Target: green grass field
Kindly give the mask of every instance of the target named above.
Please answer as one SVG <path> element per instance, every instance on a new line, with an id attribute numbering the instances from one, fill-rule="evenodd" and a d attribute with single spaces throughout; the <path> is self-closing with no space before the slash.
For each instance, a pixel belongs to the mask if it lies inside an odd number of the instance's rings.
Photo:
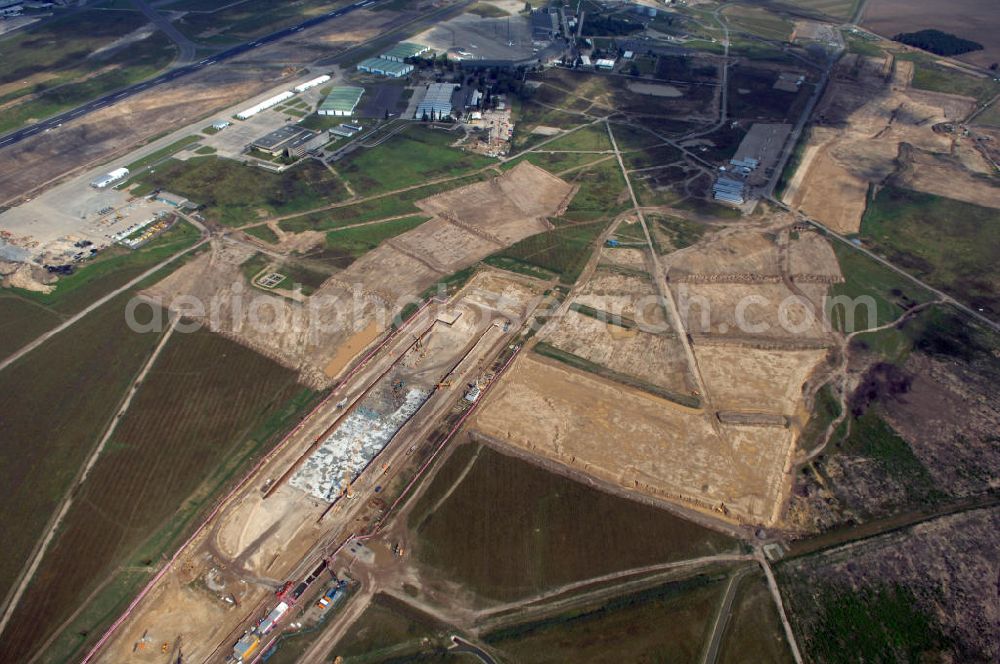
<path id="1" fill-rule="evenodd" d="M 430 217 L 422 216 L 413 216 L 404 218 L 360 227 L 334 230 L 327 233 L 327 246 L 329 250 L 348 257 L 353 261 L 375 248 L 385 240 L 413 229 L 427 221 Z"/>
<path id="2" fill-rule="evenodd" d="M 263 224 L 262 225 L 251 227 L 243 230 L 248 234 L 270 244 L 276 244 L 279 239 L 277 235 L 271 228 Z"/>
<path id="3" fill-rule="evenodd" d="M 816 394 L 813 411 L 799 438 L 798 444 L 799 448 L 807 452 L 813 449 L 820 443 L 829 426 L 843 411 L 830 385 L 826 384 Z"/>
<path id="4" fill-rule="evenodd" d="M 346 3 L 327 0 L 300 0 L 293 2 L 276 4 L 268 0 L 250 0 L 246 2 L 218 2 L 214 0 L 205 3 L 194 0 L 181 0 L 170 8 L 193 9 L 206 9 L 211 11 L 189 12 L 175 25 L 192 40 L 215 44 L 242 42 L 272 32 L 314 16 L 336 9 Z"/>
<path id="5" fill-rule="evenodd" d="M 237 226 L 261 220 L 266 217 L 302 212 L 345 199 L 347 194 L 339 179 L 322 165 L 310 160 L 279 174 L 217 157 L 196 157 L 184 162 L 169 160 L 142 176 L 143 189 L 162 188 L 184 196 L 196 203 L 204 206 L 203 214 L 209 220 L 226 225 Z"/>
<path id="6" fill-rule="evenodd" d="M 343 656 L 346 664 L 357 662 L 383 662 L 402 657 L 410 657 L 439 645 L 445 641 L 448 633 L 447 627 L 428 616 L 419 613 L 385 595 L 377 595 L 332 651 L 332 656 Z"/>
<path id="7" fill-rule="evenodd" d="M 526 663 L 559 662 L 616 663 L 621 662 L 653 662 L 688 663 L 698 662 L 705 642 L 710 635 L 714 616 L 725 583 L 723 575 L 699 576 L 637 593 L 615 598 L 602 603 L 550 618 L 508 628 L 486 636 L 487 643 L 505 656 L 506 660 Z"/>
<path id="8" fill-rule="evenodd" d="M 4 56 L 4 66 L 0 72 L 0 83 L 8 91 L 0 97 L 0 103 L 20 99 L 21 103 L 5 108 L 0 120 L 0 133 L 12 130 L 32 120 L 38 120 L 93 99 L 108 92 L 150 77 L 170 64 L 176 54 L 176 48 L 164 35 L 157 33 L 123 46 L 100 52 L 118 39 L 143 26 L 147 21 L 140 12 L 126 11 L 107 12 L 95 9 L 43 21 L 25 30 L 17 32 L 0 40 L 0 51 Z"/>
<path id="9" fill-rule="evenodd" d="M 43 333 L 59 324 L 63 318 L 59 313 L 43 305 L 22 298 L 12 293 L 0 291 L 0 358 L 5 358 Z"/>
<path id="10" fill-rule="evenodd" d="M 419 184 L 435 178 L 454 176 L 489 165 L 494 161 L 450 146 L 458 138 L 455 134 L 418 125 L 413 125 L 374 148 L 357 150 L 336 163 L 337 171 L 350 182 L 354 189 L 372 195 Z"/>
<path id="11" fill-rule="evenodd" d="M 504 259 L 547 271 L 558 275 L 563 283 L 570 284 L 575 282 L 592 254 L 594 247 L 594 242 L 606 226 L 606 222 L 598 221 L 565 226 L 526 238 L 493 255 L 489 260 Z"/>
<path id="12" fill-rule="evenodd" d="M 457 448 L 416 504 L 408 524 L 420 537 L 413 551 L 419 560 L 485 597 L 508 600 L 563 584 L 635 567 L 736 549 L 736 541 L 663 511 L 608 494 L 484 447 L 468 444 Z M 472 460 L 473 465 L 463 481 L 441 505 L 437 504 Z"/>
<path id="13" fill-rule="evenodd" d="M 731 27 L 737 30 L 749 33 L 769 40 L 788 41 L 795 26 L 789 21 L 763 8 L 735 5 L 727 9 L 725 15 Z"/>
<path id="14" fill-rule="evenodd" d="M 127 165 L 128 169 L 134 177 L 137 172 L 144 168 L 155 165 L 183 149 L 201 140 L 202 136 L 198 134 L 194 134 L 182 138 L 135 161 Z M 212 152 L 216 151 L 210 148 Z"/>
<path id="15" fill-rule="evenodd" d="M 275 430 L 312 399 L 312 393 L 295 383 L 295 373 L 234 342 L 205 331 L 174 335 L 149 373 L 111 440 L 76 496 L 55 540 L 5 633 L 6 651 L 16 658 L 44 639 L 55 625 L 67 618 L 105 577 L 122 567 L 152 567 L 193 525 L 194 518 L 225 483 L 264 449 Z"/>
<path id="16" fill-rule="evenodd" d="M 300 232 L 306 230 L 329 230 L 355 224 L 378 220 L 401 215 L 421 213 L 414 202 L 429 196 L 480 181 L 486 177 L 481 174 L 457 179 L 456 180 L 417 188 L 331 209 L 290 218 L 279 222 L 280 229 L 289 232 Z"/>
<path id="17" fill-rule="evenodd" d="M 820 587 L 802 588 L 795 593 L 794 610 L 801 615 L 797 625 L 800 646 L 816 661 L 826 664 L 847 664 L 851 662 L 907 662 L 938 661 L 947 642 L 935 617 L 924 612 L 909 589 L 900 585 L 883 584 L 858 588 L 829 581 Z"/>
<path id="18" fill-rule="evenodd" d="M 908 53 L 897 56 L 902 59 L 913 60 L 915 64 L 912 87 L 919 89 L 967 96 L 975 98 L 980 104 L 987 102 L 1000 92 L 1000 84 L 988 76 L 980 77 L 964 73 L 954 68 L 942 66 L 934 63 L 935 56 L 919 53 Z"/>
<path id="19" fill-rule="evenodd" d="M 721 664 L 741 664 L 745 662 L 767 662 L 773 664 L 790 664 L 795 661 L 787 642 L 777 609 L 771 596 L 763 572 L 755 571 L 743 577 L 738 583 L 731 616 L 725 628 L 717 661 Z"/>
<path id="20" fill-rule="evenodd" d="M 82 263 L 74 274 L 60 277 L 55 290 L 49 294 L 21 291 L 17 291 L 22 298 L 47 306 L 60 314 L 75 314 L 94 301 L 128 282 L 167 258 L 195 244 L 200 236 L 199 232 L 185 221 L 178 221 L 173 227 L 139 249 L 131 250 L 121 247 L 112 247 L 98 254 L 96 258 Z"/>
<path id="21" fill-rule="evenodd" d="M 838 241 L 832 241 L 832 245 L 839 262 L 845 281 L 831 286 L 829 294 L 831 298 L 846 297 L 859 305 L 854 307 L 854 320 L 852 326 L 842 304 L 835 304 L 829 315 L 833 326 L 840 331 L 864 330 L 891 322 L 899 317 L 907 308 L 932 299 L 932 295 L 924 289 L 880 264 L 858 251 L 849 247 Z M 861 297 L 869 298 L 874 308 L 874 320 L 870 320 L 870 312 Z"/>
<path id="22" fill-rule="evenodd" d="M 52 511 L 112 416 L 127 386 L 140 369 L 157 342 L 158 336 L 135 334 L 128 329 L 123 311 L 130 294 L 124 294 L 84 318 L 71 329 L 60 334 L 0 373 L 0 412 L 5 414 L 0 424 L 0 480 L 6 488 L 7 499 L 0 507 L 0 523 L 5 534 L 5 554 L 0 561 L 0 592 L 5 594 L 28 556 Z"/>
<path id="23" fill-rule="evenodd" d="M 576 130 L 545 145 L 545 150 L 570 151 L 602 151 L 611 150 L 612 146 L 603 122 L 595 125 L 590 125 Z"/>
<path id="24" fill-rule="evenodd" d="M 646 215 L 647 222 L 652 235 L 660 240 L 657 244 L 663 249 L 663 239 L 674 249 L 682 249 L 693 245 L 699 241 L 709 228 L 704 224 L 677 217 L 657 214 Z"/>
<path id="25" fill-rule="evenodd" d="M 880 190 L 868 207 L 862 220 L 861 237 L 868 246 L 894 264 L 974 307 L 1000 313 L 1000 245 L 995 240 L 1000 232 L 1000 212 L 960 201 L 886 185 Z"/>
<path id="26" fill-rule="evenodd" d="M 575 222 L 585 222 L 611 218 L 630 207 L 631 202 L 628 197 L 624 178 L 616 160 L 607 160 L 576 173 L 568 180 L 573 184 L 579 185 L 579 190 L 573 198 L 564 215 L 565 219 Z"/>
<path id="27" fill-rule="evenodd" d="M 677 149 L 669 145 L 662 145 L 654 147 L 643 148 L 630 152 L 624 153 L 622 157 L 627 169 L 639 169 L 670 164 L 676 162 L 682 158 L 682 153 Z M 648 134 L 649 143 L 655 143 L 658 139 Z"/>
<path id="28" fill-rule="evenodd" d="M 560 153 L 530 152 L 524 156 L 510 161 L 503 164 L 502 169 L 509 170 L 522 161 L 527 161 L 548 171 L 555 174 L 571 169 L 575 169 L 605 158 L 605 155 L 588 153 Z"/>

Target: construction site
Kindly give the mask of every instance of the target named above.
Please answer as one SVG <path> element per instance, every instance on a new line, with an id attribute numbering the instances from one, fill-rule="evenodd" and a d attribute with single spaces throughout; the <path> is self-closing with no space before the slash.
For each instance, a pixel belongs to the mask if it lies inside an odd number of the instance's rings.
<path id="1" fill-rule="evenodd" d="M 977 106 L 974 98 L 913 88 L 914 63 L 886 54 L 881 57 L 847 54 L 835 65 L 829 87 L 816 109 L 817 126 L 812 130 L 800 164 L 782 199 L 840 233 L 858 233 L 866 206 L 870 185 L 881 185 L 898 171 L 908 187 L 984 206 L 1000 206 L 995 188 L 981 176 L 995 172 L 984 145 L 953 133 L 936 131 L 934 127 L 942 123 L 953 123 L 968 115 Z M 954 159 L 933 158 L 942 155 L 954 155 Z"/>
<path id="2" fill-rule="evenodd" d="M 623 251 L 637 254 L 629 263 L 629 279 L 639 281 L 643 272 L 665 279 L 681 312 L 682 333 L 663 323 L 654 333 L 627 317 L 636 315 L 634 300 L 653 286 L 635 287 L 616 295 L 613 288 L 623 278 L 598 268 L 567 303 L 569 316 L 542 329 L 533 353 L 521 360 L 500 382 L 472 422 L 473 430 L 486 442 L 550 459 L 571 473 L 644 495 L 681 510 L 699 512 L 737 524 L 776 524 L 790 486 L 796 437 L 808 418 L 807 386 L 822 366 L 835 339 L 821 315 L 823 295 L 841 278 L 835 257 L 827 242 L 812 232 L 792 240 L 787 217 L 776 215 L 756 228 L 732 227 L 675 254 L 662 274 L 652 256 L 637 249 L 604 247 L 599 262 L 621 267 Z M 760 303 L 743 318 L 737 303 L 748 298 Z M 669 309 L 670 301 L 654 296 L 646 301 Z"/>
<path id="3" fill-rule="evenodd" d="M 312 605 L 312 597 L 330 586 L 325 564 L 344 542 L 381 522 L 389 506 L 433 451 L 424 442 L 443 417 L 475 407 L 479 391 L 487 390 L 498 370 L 494 357 L 508 347 L 539 300 L 540 285 L 524 278 L 487 271 L 480 273 L 449 301 L 430 300 L 395 332 L 355 362 L 338 387 L 260 464 L 253 474 L 231 494 L 146 591 L 96 661 L 157 661 L 158 648 L 136 648 L 136 643 L 182 640 L 185 658 L 222 662 L 234 654 L 234 646 L 260 652 L 276 621 L 289 622 Z M 349 578 L 347 573 L 331 568 L 338 580 Z"/>
<path id="4" fill-rule="evenodd" d="M 256 254 L 257 246 L 234 239 L 213 239 L 212 249 L 145 291 L 146 296 L 168 307 L 183 307 L 190 297 L 219 304 L 213 316 L 206 310 L 198 318 L 213 329 L 300 371 L 304 381 L 317 387 L 328 386 L 345 370 L 347 360 L 387 330 L 396 312 L 434 283 L 519 240 L 551 228 L 547 218 L 560 214 L 575 193 L 575 187 L 539 168 L 524 161 L 503 174 L 417 201 L 415 206 L 433 218 L 380 244 L 343 270 L 333 273 L 308 297 L 311 309 L 281 294 L 248 289 L 240 266 Z M 295 234 L 285 234 L 284 243 L 290 250 L 303 250 Z M 306 231 L 302 236 L 313 243 L 324 236 Z M 355 350 L 346 354 L 339 350 L 346 346 Z M 258 313 L 257 325 L 251 318 L 252 311 Z"/>

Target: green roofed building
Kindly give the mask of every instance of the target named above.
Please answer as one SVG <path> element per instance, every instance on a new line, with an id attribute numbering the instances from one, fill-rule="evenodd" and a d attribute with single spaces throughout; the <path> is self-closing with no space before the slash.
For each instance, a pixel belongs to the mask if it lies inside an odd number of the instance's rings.
<path id="1" fill-rule="evenodd" d="M 364 88 L 355 86 L 335 86 L 320 105 L 317 111 L 318 115 L 337 116 L 348 116 L 352 115 L 364 92 Z"/>
<path id="2" fill-rule="evenodd" d="M 379 56 L 382 59 L 391 61 L 402 62 L 408 58 L 417 56 L 429 51 L 429 47 L 424 45 L 410 42 L 400 42 Z"/>
<path id="3" fill-rule="evenodd" d="M 357 70 L 379 75 L 394 78 L 400 78 L 412 72 L 414 68 L 413 65 L 404 62 L 389 60 L 381 58 L 370 58 L 360 62 L 357 66 Z"/>

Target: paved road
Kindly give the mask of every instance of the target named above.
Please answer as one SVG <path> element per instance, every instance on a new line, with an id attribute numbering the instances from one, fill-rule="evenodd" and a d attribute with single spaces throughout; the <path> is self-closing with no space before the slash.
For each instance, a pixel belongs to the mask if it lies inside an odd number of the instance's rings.
<path id="1" fill-rule="evenodd" d="M 0 148 L 12 145 L 41 132 L 58 127 L 63 123 L 84 116 L 151 88 L 194 73 L 219 62 L 233 58 L 249 51 L 256 47 L 283 39 L 302 30 L 348 14 L 356 10 L 366 8 L 376 3 L 376 0 L 360 0 L 342 8 L 323 14 L 249 42 L 235 46 L 203 60 L 175 68 L 152 79 L 135 84 L 103 96 L 74 109 L 59 114 L 48 119 L 20 129 L 0 137 Z"/>
<path id="2" fill-rule="evenodd" d="M 180 48 L 180 62 L 189 63 L 194 61 L 197 45 L 180 32 L 173 23 L 144 0 L 132 0 L 133 4 L 158 28 L 174 42 Z"/>

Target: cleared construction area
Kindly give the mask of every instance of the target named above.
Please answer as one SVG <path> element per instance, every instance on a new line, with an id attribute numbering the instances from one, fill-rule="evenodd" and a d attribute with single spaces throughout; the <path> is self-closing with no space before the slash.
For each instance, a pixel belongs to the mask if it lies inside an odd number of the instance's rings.
<path id="1" fill-rule="evenodd" d="M 523 355 L 490 395 L 472 424 L 475 430 L 490 440 L 559 464 L 570 472 L 597 479 L 610 485 L 740 524 L 775 524 L 788 489 L 794 444 L 807 416 L 805 387 L 823 363 L 834 338 L 825 321 L 809 309 L 820 306 L 830 284 L 841 280 L 837 262 L 825 239 L 811 233 L 792 240 L 788 218 L 778 217 L 754 228 L 734 227 L 671 256 L 666 277 L 687 329 L 678 332 L 665 325 L 654 331 L 633 321 L 650 302 L 647 253 L 637 248 L 603 249 L 602 264 L 615 257 L 612 267 L 599 268 L 571 301 L 567 316 L 543 329 L 533 353 Z M 679 334 L 690 334 L 695 366 L 686 359 Z M 634 253 L 627 268 L 618 257 L 624 252 Z M 741 315 L 741 301 L 755 304 Z M 747 330 L 746 323 L 767 328 Z"/>
<path id="2" fill-rule="evenodd" d="M 342 346 L 365 347 L 385 331 L 400 308 L 438 281 L 519 240 L 551 228 L 547 218 L 558 215 L 571 199 L 574 187 L 526 161 L 501 175 L 416 202 L 434 218 L 381 244 L 341 271 L 333 274 L 308 298 L 308 308 L 279 295 L 255 290 L 248 294 L 240 266 L 253 256 L 254 249 L 222 239 L 213 241 L 212 251 L 197 258 L 146 291 L 147 295 L 176 310 L 184 309 L 189 296 L 218 305 L 212 317 L 208 311 L 193 316 L 215 330 L 301 371 L 302 380 L 317 387 L 328 387 L 344 368 Z"/>
<path id="3" fill-rule="evenodd" d="M 398 492 L 426 456 L 429 436 L 444 414 L 463 401 L 469 385 L 488 380 L 491 357 L 508 346 L 535 305 L 540 288 L 528 279 L 488 270 L 478 274 L 447 303 L 430 301 L 363 363 L 354 362 L 348 377 L 222 505 L 145 595 L 143 601 L 106 646 L 102 661 L 154 661 L 154 652 L 132 654 L 134 644 L 145 639 L 183 638 L 185 656 L 200 661 L 222 661 L 231 651 L 234 643 L 276 604 L 275 591 L 288 579 L 302 578 L 351 532 L 364 529 L 386 504 L 380 501 L 390 489 Z"/>

